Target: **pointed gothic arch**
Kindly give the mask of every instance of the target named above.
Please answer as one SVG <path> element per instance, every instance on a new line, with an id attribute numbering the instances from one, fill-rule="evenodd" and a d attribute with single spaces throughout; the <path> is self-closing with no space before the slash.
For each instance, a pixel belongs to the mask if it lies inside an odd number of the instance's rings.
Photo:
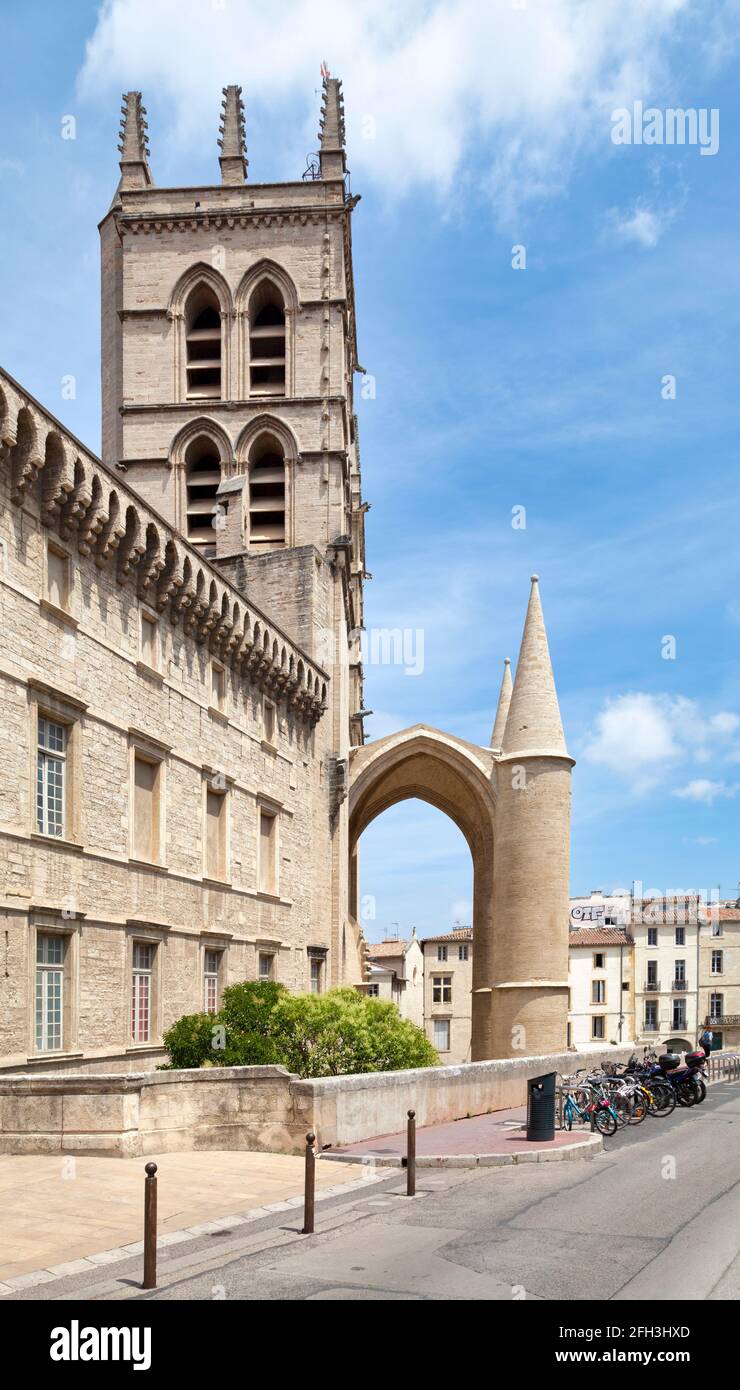
<path id="1" fill-rule="evenodd" d="M 268 258 L 261 258 L 242 278 L 235 298 L 238 327 L 238 350 L 241 393 L 246 397 L 281 397 L 294 394 L 294 348 L 295 318 L 300 306 L 295 285 L 288 273 L 276 262 Z"/>
<path id="2" fill-rule="evenodd" d="M 223 478 L 233 473 L 233 454 L 230 441 L 224 430 L 215 422 L 207 417 L 199 417 L 182 428 L 175 437 L 170 448 L 169 460 L 175 471 L 175 487 L 177 526 L 183 535 L 201 549 L 215 547 L 215 533 L 213 525 L 219 487 Z"/>
<path id="3" fill-rule="evenodd" d="M 298 457 L 296 439 L 288 427 L 271 416 L 263 415 L 254 420 L 244 429 L 237 443 L 237 471 L 246 475 L 247 543 L 250 551 L 259 552 L 294 544 L 294 529 L 295 467 Z"/>
<path id="4" fill-rule="evenodd" d="M 177 400 L 225 400 L 231 397 L 231 328 L 234 310 L 232 295 L 226 280 L 218 270 L 204 262 L 196 262 L 181 275 L 170 296 L 167 313 L 174 326 L 174 375 Z"/>

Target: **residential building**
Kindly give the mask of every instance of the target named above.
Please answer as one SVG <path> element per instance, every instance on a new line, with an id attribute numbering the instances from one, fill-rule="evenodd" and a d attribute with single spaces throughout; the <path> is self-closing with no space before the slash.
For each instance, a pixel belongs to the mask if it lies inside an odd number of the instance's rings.
<path id="1" fill-rule="evenodd" d="M 707 907 L 698 894 L 637 899 L 633 904 L 631 931 L 634 939 L 635 1027 L 637 1042 L 641 1045 L 670 1045 L 678 1051 L 694 1048 L 698 1034 L 699 937 L 708 920 Z"/>
<path id="2" fill-rule="evenodd" d="M 419 1027 L 423 1027 L 424 1015 L 424 959 L 421 945 L 414 932 L 410 939 L 390 938 L 377 943 L 367 943 L 367 980 L 358 987 L 368 996 L 390 1000 L 395 1003 L 401 1015 Z"/>
<path id="3" fill-rule="evenodd" d="M 700 1031 L 708 1025 L 714 1033 L 714 1050 L 740 1051 L 740 903 L 718 907 L 712 906 L 707 924 L 700 930 L 699 965 L 699 993 L 698 1010 Z"/>
<path id="4" fill-rule="evenodd" d="M 602 1042 L 624 1044 L 633 1041 L 635 1028 L 633 962 L 633 940 L 627 928 L 614 926 L 586 926 L 569 931 L 569 998 L 568 1045 L 578 1049 Z"/>
<path id="5" fill-rule="evenodd" d="M 473 930 L 468 926 L 443 935 L 428 937 L 422 940 L 424 985 L 424 1025 L 427 1036 L 445 1063 L 458 1064 L 471 1060 L 471 1000 L 473 984 Z"/>

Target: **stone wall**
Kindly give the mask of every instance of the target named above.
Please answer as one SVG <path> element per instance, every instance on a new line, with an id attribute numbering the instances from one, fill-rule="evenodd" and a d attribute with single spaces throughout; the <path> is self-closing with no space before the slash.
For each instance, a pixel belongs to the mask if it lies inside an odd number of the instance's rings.
<path id="1" fill-rule="evenodd" d="M 301 1081 L 282 1067 L 249 1067 L 111 1075 L 0 1075 L 0 1152 L 10 1154 L 101 1154 L 124 1157 L 189 1150 L 222 1149 L 302 1153 L 307 1131 L 314 1130 L 320 1148 L 339 1146 L 404 1129 L 409 1108 L 415 1109 L 419 1127 L 524 1104 L 527 1078 L 555 1070 L 571 1072 L 602 1060 L 627 1060 L 629 1047 L 468 1064 L 460 1066 Z"/>

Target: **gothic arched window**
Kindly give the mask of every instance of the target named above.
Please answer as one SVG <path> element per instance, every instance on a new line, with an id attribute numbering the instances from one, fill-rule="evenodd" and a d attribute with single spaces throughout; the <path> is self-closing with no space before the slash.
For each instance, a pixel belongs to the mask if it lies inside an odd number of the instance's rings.
<path id="1" fill-rule="evenodd" d="M 222 334 L 220 304 L 213 290 L 208 285 L 197 285 L 187 299 L 185 318 L 186 336 L 186 394 L 188 399 L 222 399 Z"/>
<path id="2" fill-rule="evenodd" d="M 286 370 L 286 332 L 284 300 L 281 292 L 271 279 L 264 279 L 255 289 L 250 299 L 249 322 L 250 394 L 255 395 L 281 396 L 285 394 Z"/>
<path id="3" fill-rule="evenodd" d="M 286 541 L 286 511 L 285 460 L 282 446 L 272 434 L 261 435 L 254 445 L 249 456 L 249 547 L 253 552 L 283 546 Z"/>
<path id="4" fill-rule="evenodd" d="M 185 455 L 186 473 L 186 534 L 189 541 L 198 547 L 215 546 L 216 536 L 214 525 L 217 515 L 217 493 L 221 478 L 221 461 L 216 444 L 206 435 L 193 440 L 188 447 Z"/>

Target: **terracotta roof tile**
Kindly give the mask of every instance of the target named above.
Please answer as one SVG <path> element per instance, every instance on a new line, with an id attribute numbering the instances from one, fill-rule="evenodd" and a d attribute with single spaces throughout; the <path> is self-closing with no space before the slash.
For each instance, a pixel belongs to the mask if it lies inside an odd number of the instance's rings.
<path id="1" fill-rule="evenodd" d="M 449 933 L 436 936 L 431 936 L 423 938 L 421 945 L 429 943 L 440 943 L 473 942 L 473 931 L 472 927 L 467 927 Z"/>
<path id="2" fill-rule="evenodd" d="M 385 957 L 399 957 L 404 955 L 411 943 L 410 941 L 398 939 L 394 939 L 376 943 L 368 942 L 368 954 L 371 959 Z"/>
<path id="3" fill-rule="evenodd" d="M 590 947 L 608 945 L 633 945 L 633 938 L 623 929 L 615 927 L 606 927 L 596 926 L 570 930 L 568 940 L 569 947 Z"/>

